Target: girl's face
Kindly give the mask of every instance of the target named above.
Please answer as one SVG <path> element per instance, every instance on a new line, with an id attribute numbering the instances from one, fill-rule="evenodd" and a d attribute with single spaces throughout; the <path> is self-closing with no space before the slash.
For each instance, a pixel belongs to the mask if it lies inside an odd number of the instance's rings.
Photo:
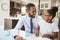
<path id="1" fill-rule="evenodd" d="M 43 16 L 43 17 L 45 21 L 50 23 L 51 21 L 52 23 L 53 16 L 49 14 L 47 10 L 45 10 Z"/>

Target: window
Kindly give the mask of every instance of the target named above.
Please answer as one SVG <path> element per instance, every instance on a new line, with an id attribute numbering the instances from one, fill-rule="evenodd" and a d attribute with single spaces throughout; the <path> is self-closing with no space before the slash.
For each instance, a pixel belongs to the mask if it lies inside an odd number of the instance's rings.
<path id="1" fill-rule="evenodd" d="M 45 8 L 48 8 L 48 3 L 45 3 Z"/>
<path id="2" fill-rule="evenodd" d="M 44 8 L 44 4 L 41 4 L 41 8 Z"/>

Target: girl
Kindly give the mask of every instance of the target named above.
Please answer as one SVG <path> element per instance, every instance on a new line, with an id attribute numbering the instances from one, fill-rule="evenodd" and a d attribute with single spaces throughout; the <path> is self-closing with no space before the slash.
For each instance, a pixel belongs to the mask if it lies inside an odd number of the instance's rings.
<path id="1" fill-rule="evenodd" d="M 58 26 L 52 21 L 55 16 L 56 16 L 56 11 L 57 13 L 58 9 L 57 7 L 52 7 L 52 8 L 45 11 L 43 15 L 42 20 L 41 19 L 39 23 L 38 23 L 40 27 L 40 34 L 42 37 L 49 38 L 54 39 L 52 38 L 57 38 L 58 36 L 58 31 L 59 33 Z"/>

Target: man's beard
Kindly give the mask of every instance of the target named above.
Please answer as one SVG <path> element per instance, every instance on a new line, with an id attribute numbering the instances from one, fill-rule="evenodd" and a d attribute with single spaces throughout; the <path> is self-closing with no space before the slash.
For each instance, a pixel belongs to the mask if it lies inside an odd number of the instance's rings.
<path id="1" fill-rule="evenodd" d="M 35 18 L 36 15 L 28 15 L 30 16 L 28 17 Z"/>

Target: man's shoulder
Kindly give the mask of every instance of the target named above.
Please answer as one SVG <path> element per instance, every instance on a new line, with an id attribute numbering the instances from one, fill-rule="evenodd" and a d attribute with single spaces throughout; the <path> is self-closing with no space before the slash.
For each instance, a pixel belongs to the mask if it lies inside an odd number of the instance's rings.
<path id="1" fill-rule="evenodd" d="M 37 18 L 41 20 L 42 18 L 42 16 L 37 15 Z"/>
<path id="2" fill-rule="evenodd" d="M 24 20 L 22 19 L 26 18 L 26 15 L 22 16 L 18 19 L 20 20 Z"/>
<path id="3" fill-rule="evenodd" d="M 23 16 L 21 16 L 21 18 L 25 18 L 27 16 L 25 15 Z"/>

